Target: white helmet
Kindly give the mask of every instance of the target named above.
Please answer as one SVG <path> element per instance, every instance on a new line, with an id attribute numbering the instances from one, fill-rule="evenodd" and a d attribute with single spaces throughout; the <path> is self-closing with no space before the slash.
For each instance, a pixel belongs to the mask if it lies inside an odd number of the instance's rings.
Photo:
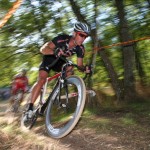
<path id="1" fill-rule="evenodd" d="M 27 70 L 25 69 L 23 69 L 22 68 L 21 73 L 26 74 L 27 72 Z"/>
<path id="2" fill-rule="evenodd" d="M 76 22 L 78 23 L 75 23 L 74 27 L 74 31 L 77 32 L 84 32 L 89 35 L 91 30 L 90 31 L 90 27 L 86 24 L 81 22 Z"/>

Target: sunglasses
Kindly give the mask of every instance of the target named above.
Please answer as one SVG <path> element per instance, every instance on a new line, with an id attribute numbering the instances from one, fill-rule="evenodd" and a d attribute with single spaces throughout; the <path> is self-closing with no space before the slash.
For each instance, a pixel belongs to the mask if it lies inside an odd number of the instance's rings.
<path id="1" fill-rule="evenodd" d="M 87 38 L 88 36 L 89 35 L 85 35 L 79 32 L 77 32 L 78 35 L 83 38 Z"/>

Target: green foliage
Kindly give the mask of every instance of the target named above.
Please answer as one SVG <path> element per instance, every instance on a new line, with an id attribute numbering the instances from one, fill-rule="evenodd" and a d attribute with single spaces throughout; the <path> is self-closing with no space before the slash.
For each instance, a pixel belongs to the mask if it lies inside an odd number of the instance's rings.
<path id="1" fill-rule="evenodd" d="M 11 8 L 13 3 L 8 0 L 0 0 L 0 11 L 5 11 Z"/>
<path id="2" fill-rule="evenodd" d="M 42 45 L 46 42 L 51 40 L 57 34 L 62 32 L 72 34 L 73 29 L 72 28 L 75 21 L 76 23 L 76 14 L 72 10 L 70 4 L 67 0 L 62 2 L 47 0 L 43 0 L 39 1 L 24 1 L 20 7 L 6 24 L 0 31 L 1 36 L 0 37 L 0 64 L 0 86 L 4 86 L 8 85 L 11 81 L 12 76 L 16 73 L 23 67 L 25 67 L 29 70 L 28 75 L 31 79 L 31 83 L 35 82 L 36 76 L 34 72 L 30 71 L 32 67 L 38 67 L 41 60 L 41 55 L 39 55 L 39 50 Z M 97 30 L 98 36 L 104 45 L 110 45 L 119 42 L 118 27 L 118 23 L 119 21 L 116 16 L 117 12 L 113 2 L 101 0 L 102 1 L 94 1 L 92 0 L 88 1 L 84 0 L 84 1 L 78 0 L 80 1 L 75 1 L 79 8 L 80 12 L 75 12 L 82 15 L 83 15 L 92 28 Z M 125 1 L 126 16 L 129 23 L 130 31 L 135 39 L 150 35 L 147 31 L 149 31 L 149 26 L 149 8 L 146 0 L 139 1 L 137 0 L 131 1 Z M 150 68 L 149 58 L 150 60 L 149 45 L 149 40 L 147 40 L 138 42 L 136 50 L 139 54 L 140 59 L 146 75 L 146 82 L 150 84 L 150 76 L 149 72 Z M 105 49 L 118 75 L 118 79 L 123 79 L 123 75 L 124 71 L 122 61 L 122 52 L 120 51 L 120 47 L 114 47 L 109 49 Z M 98 56 L 96 58 L 96 64 L 93 77 L 94 83 L 98 83 L 102 86 L 105 86 L 109 84 L 110 80 L 102 59 Z M 89 64 L 91 57 L 91 51 L 93 50 L 92 46 L 92 42 L 90 38 L 85 41 L 86 53 L 84 62 Z M 0 0 L 1 5 L 0 6 L 1 13 L 4 14 L 12 7 L 14 1 Z M 95 15 L 95 9 L 98 12 Z M 81 75 L 80 73 L 77 74 Z"/>

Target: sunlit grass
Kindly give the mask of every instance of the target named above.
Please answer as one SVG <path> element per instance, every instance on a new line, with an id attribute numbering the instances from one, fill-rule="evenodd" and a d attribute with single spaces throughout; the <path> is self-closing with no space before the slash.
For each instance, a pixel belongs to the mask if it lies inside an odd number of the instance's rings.
<path id="1" fill-rule="evenodd" d="M 103 132 L 108 133 L 110 128 L 111 128 L 110 123 L 111 125 L 111 119 L 106 117 L 103 117 L 95 115 L 95 113 L 97 110 L 94 110 L 95 112 L 91 111 L 93 110 L 86 109 L 85 109 L 81 119 L 80 124 L 79 124 L 81 128 L 89 128 L 95 130 L 97 132 Z"/>
<path id="2" fill-rule="evenodd" d="M 34 132 L 34 127 L 33 130 L 29 130 L 28 132 L 23 130 L 24 129 L 21 129 L 19 121 L 18 123 L 15 121 L 10 124 L 9 125 L 7 120 L 3 120 L 2 123 L 0 120 L 0 130 L 4 133 L 11 138 L 15 140 L 15 139 L 17 136 L 17 140 L 26 141 L 26 143 L 31 144 L 31 143 L 36 145 L 38 142 L 38 146 L 39 145 L 43 147 L 45 147 L 44 137 L 45 138 L 47 138 L 43 135 L 41 135 L 39 134 Z M 50 144 L 50 145 L 54 145 L 52 144 L 54 143 Z M 35 140 L 30 140 L 33 139 Z"/>
<path id="3" fill-rule="evenodd" d="M 82 115 L 84 116 L 88 116 L 94 114 L 94 112 L 89 110 L 90 109 L 85 109 Z"/>
<path id="4" fill-rule="evenodd" d="M 9 133 L 13 133 L 14 130 L 12 125 L 7 126 L 6 124 L 5 128 L 4 126 L 2 130 Z"/>
<path id="5" fill-rule="evenodd" d="M 72 117 L 74 115 L 72 114 L 73 115 L 67 114 L 63 114 L 65 115 L 55 116 L 55 114 L 52 120 L 54 122 L 58 122 L 56 121 L 62 122 L 66 121 Z"/>
<path id="6" fill-rule="evenodd" d="M 125 116 L 125 117 L 120 118 L 121 124 L 128 125 L 132 126 L 137 125 L 136 120 L 133 118 L 129 116 Z"/>

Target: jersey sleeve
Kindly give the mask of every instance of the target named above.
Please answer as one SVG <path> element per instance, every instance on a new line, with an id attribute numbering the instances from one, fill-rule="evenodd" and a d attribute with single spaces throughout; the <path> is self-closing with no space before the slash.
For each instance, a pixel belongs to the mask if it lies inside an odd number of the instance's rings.
<path id="1" fill-rule="evenodd" d="M 85 53 L 85 49 L 83 45 L 79 46 L 78 45 L 76 53 L 78 58 L 83 58 Z"/>
<path id="2" fill-rule="evenodd" d="M 52 39 L 52 41 L 55 45 L 57 48 L 58 44 L 58 40 L 62 37 L 59 36 L 56 36 L 56 37 Z"/>
<path id="3" fill-rule="evenodd" d="M 62 35 L 59 35 L 52 39 L 52 41 L 55 45 L 56 47 L 60 47 L 68 40 L 69 36 L 65 34 L 60 34 Z"/>

